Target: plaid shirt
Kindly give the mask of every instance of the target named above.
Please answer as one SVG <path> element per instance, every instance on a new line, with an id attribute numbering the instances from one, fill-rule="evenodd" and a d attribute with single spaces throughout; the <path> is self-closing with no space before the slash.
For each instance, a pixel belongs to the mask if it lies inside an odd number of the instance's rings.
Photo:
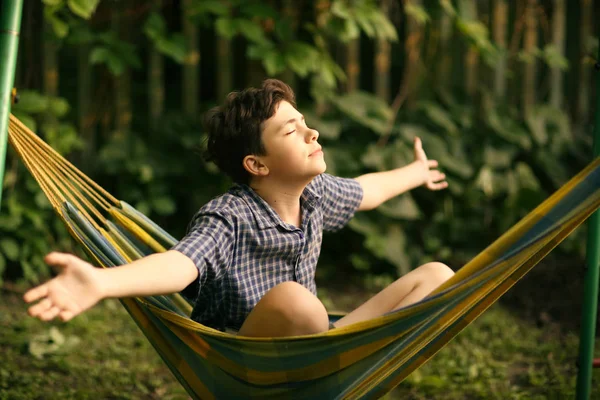
<path id="1" fill-rule="evenodd" d="M 298 282 L 316 295 L 315 271 L 321 247 L 323 230 L 333 231 L 340 229 L 351 219 L 361 202 L 363 194 L 362 188 L 356 180 L 321 174 L 308 185 L 301 196 L 302 221 L 301 229 L 283 221 L 270 205 L 247 185 L 235 185 L 226 193 L 212 200 L 202 207 L 192 220 L 186 236 L 172 248 L 192 259 L 199 270 L 199 279 L 184 290 L 182 294 L 195 303 L 191 318 L 205 325 L 222 330 L 229 328 L 238 330 L 248 315 L 261 298 L 272 288 L 281 283 L 288 281 Z"/>

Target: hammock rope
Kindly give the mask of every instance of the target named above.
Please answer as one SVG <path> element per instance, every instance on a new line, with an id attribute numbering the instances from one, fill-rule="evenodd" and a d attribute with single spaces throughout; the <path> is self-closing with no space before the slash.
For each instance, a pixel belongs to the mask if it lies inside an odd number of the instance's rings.
<path id="1" fill-rule="evenodd" d="M 380 317 L 314 335 L 282 338 L 248 338 L 214 330 L 190 319 L 191 305 L 179 295 L 159 296 L 121 300 L 127 310 L 180 382 L 192 397 L 205 399 L 218 398 L 311 398 L 335 399 L 378 398 L 394 388 L 413 371 L 424 363 L 489 307 L 600 206 L 600 159 L 597 159 L 471 261 L 457 271 L 455 275 L 424 300 Z M 9 125 L 9 140 L 72 235 L 98 264 L 109 269 L 155 252 L 165 251 L 176 243 L 175 239 L 152 221 L 127 204 L 115 198 L 66 160 L 11 114 Z"/>

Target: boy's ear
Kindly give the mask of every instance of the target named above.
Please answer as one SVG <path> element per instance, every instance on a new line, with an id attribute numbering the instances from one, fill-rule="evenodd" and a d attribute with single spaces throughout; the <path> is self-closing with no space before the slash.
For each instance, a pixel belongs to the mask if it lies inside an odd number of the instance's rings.
<path id="1" fill-rule="evenodd" d="M 247 155 L 243 160 L 243 165 L 246 170 L 253 176 L 260 177 L 269 175 L 269 170 L 266 164 L 263 163 L 260 157 L 253 155 Z"/>

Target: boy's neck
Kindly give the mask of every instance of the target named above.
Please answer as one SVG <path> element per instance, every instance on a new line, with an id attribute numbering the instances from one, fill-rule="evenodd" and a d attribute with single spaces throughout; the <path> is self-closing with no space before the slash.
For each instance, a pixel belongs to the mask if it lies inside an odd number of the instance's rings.
<path id="1" fill-rule="evenodd" d="M 253 190 L 271 206 L 284 222 L 295 226 L 301 229 L 302 216 L 300 204 L 300 199 L 306 185 L 290 185 L 268 184 L 268 182 L 262 182 L 252 182 L 250 185 Z"/>

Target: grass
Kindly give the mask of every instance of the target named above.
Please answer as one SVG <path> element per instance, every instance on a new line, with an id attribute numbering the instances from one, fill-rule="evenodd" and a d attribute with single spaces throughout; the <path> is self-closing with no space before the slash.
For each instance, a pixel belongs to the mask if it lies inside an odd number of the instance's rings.
<path id="1" fill-rule="evenodd" d="M 123 399 L 187 399 L 187 395 L 151 347 L 133 321 L 116 300 L 105 301 L 83 315 L 66 324 L 58 322 L 44 323 L 27 317 L 19 288 L 0 290 L 0 399 L 96 399 L 100 398 Z M 524 299 L 536 294 L 534 288 L 545 284 L 534 276 L 527 282 L 512 290 L 517 293 L 502 304 L 496 304 L 426 364 L 416 371 L 387 397 L 393 399 L 561 399 L 574 397 L 577 370 L 575 364 L 578 348 L 578 332 L 576 328 L 580 310 L 573 305 L 574 297 L 557 301 L 563 307 L 569 303 L 570 319 L 556 320 L 557 309 L 549 292 L 543 301 L 532 302 L 542 308 L 533 309 Z M 369 294 L 347 289 L 343 292 L 330 288 L 322 291 L 326 304 L 333 304 L 342 309 L 349 309 Z M 593 398 L 600 399 L 600 369 L 594 372 Z M 596 357 L 600 357 L 600 340 L 596 341 Z M 553 277 L 560 279 L 560 273 L 553 273 Z"/>

